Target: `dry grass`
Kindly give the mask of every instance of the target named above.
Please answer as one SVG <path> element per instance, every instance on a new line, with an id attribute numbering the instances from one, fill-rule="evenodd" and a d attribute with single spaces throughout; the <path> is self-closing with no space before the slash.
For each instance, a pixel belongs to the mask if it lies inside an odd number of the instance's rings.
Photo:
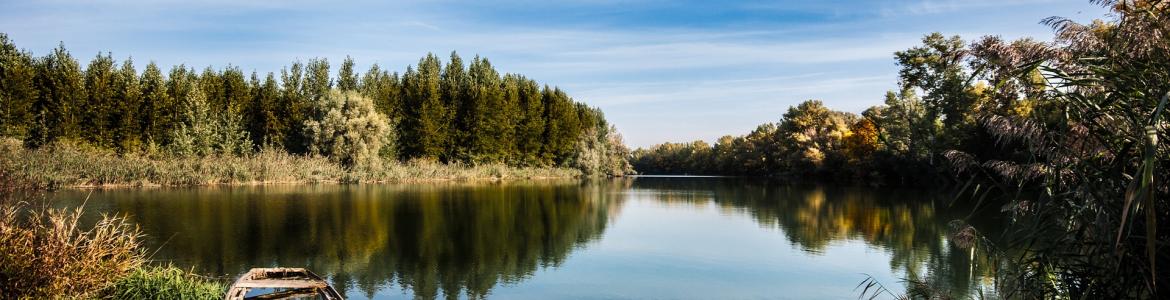
<path id="1" fill-rule="evenodd" d="M 93 226 L 84 228 L 79 225 L 82 209 L 62 210 L 43 207 L 26 210 L 23 205 L 4 205 L 0 210 L 0 256 L 0 299 L 39 299 L 68 297 L 91 298 L 98 296 L 101 291 L 143 264 L 145 254 L 139 249 L 140 230 L 122 218 L 105 216 Z"/>
<path id="2" fill-rule="evenodd" d="M 162 155 L 151 156 L 134 154 L 120 155 L 107 150 L 66 143 L 60 143 L 36 149 L 26 149 L 15 139 L 0 139 L 0 151 L 7 154 L 0 158 L 0 170 L 22 179 L 25 184 L 41 188 L 82 187 L 175 186 L 274 184 L 338 182 L 350 183 L 363 182 L 389 182 L 555 178 L 572 178 L 581 176 L 580 171 L 568 168 L 538 168 L 512 167 L 502 164 L 468 165 L 418 161 L 404 163 L 390 162 L 358 169 L 347 168 L 325 158 L 294 155 L 278 150 L 264 150 L 249 156 L 174 157 Z"/>

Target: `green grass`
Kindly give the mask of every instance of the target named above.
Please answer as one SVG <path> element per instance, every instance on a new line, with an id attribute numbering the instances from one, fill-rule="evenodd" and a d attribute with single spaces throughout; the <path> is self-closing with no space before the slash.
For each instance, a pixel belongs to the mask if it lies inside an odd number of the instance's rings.
<path id="1" fill-rule="evenodd" d="M 67 143 L 58 143 L 36 149 L 25 149 L 17 139 L 0 139 L 0 151 L 6 154 L 0 158 L 0 170 L 19 178 L 28 184 L 41 188 L 83 187 L 159 186 L 243 185 L 254 184 L 397 182 L 454 180 L 484 180 L 550 178 L 571 178 L 581 176 L 580 171 L 568 168 L 547 168 L 513 167 L 502 164 L 464 165 L 421 161 L 402 163 L 393 161 L 358 169 L 346 168 L 326 158 L 295 155 L 277 150 L 264 150 L 248 156 L 175 157 L 163 155 L 126 154 L 120 155 L 108 150 Z"/>
<path id="2" fill-rule="evenodd" d="M 142 235 L 137 226 L 122 217 L 103 215 L 96 223 L 89 225 L 81 223 L 84 208 L 64 209 L 52 208 L 48 205 L 32 205 L 27 197 L 15 197 L 10 194 L 0 194 L 0 287 L 0 299 L 217 299 L 222 297 L 225 286 L 173 267 L 151 267 L 146 265 L 146 254 L 141 245 Z M 5 175 L 0 171 L 0 191 L 10 190 Z"/>
<path id="3" fill-rule="evenodd" d="M 165 266 L 142 267 L 136 269 L 127 276 L 122 278 L 109 288 L 105 297 L 111 299 L 187 299 L 194 300 L 205 299 L 209 300 L 222 299 L 226 288 L 222 283 L 202 278 L 178 268 L 169 265 Z"/>

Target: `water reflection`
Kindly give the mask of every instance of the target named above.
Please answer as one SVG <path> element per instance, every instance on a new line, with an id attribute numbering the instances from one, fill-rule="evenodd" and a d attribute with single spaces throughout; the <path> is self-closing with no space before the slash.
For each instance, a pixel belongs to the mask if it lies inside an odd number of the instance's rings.
<path id="1" fill-rule="evenodd" d="M 619 222 L 618 213 L 631 201 L 648 201 L 661 206 L 653 214 L 666 220 L 680 212 L 694 212 L 714 204 L 722 218 L 748 219 L 786 239 L 791 247 L 811 257 L 834 259 L 827 249 L 843 243 L 860 241 L 889 259 L 889 270 L 871 270 L 892 276 L 928 279 L 955 290 L 972 292 L 990 272 L 966 252 L 952 247 L 945 241 L 946 222 L 959 216 L 941 208 L 928 192 L 785 185 L 767 181 L 708 178 L 640 178 L 589 182 L 576 181 L 463 184 L 281 186 L 96 192 L 86 205 L 92 210 L 130 214 L 149 236 L 151 249 L 159 249 L 153 258 L 172 261 L 208 274 L 236 274 L 258 266 L 304 266 L 328 277 L 343 294 L 376 298 L 399 291 L 417 298 L 482 298 L 501 288 L 524 289 L 524 283 L 545 272 L 577 272 L 560 266 L 570 259 L 599 260 L 609 257 L 597 251 L 581 251 L 590 248 L 606 249 L 598 244 L 608 235 L 607 228 Z M 683 245 L 709 242 L 699 232 L 692 236 L 656 235 L 650 245 Z M 638 278 L 614 267 L 602 285 L 638 284 Z M 82 196 L 76 191 L 56 195 L 67 205 L 76 205 Z M 833 278 L 851 287 L 864 277 Z M 585 290 L 573 295 L 585 297 L 601 295 Z M 655 253 L 669 253 L 678 249 L 662 248 Z M 712 272 L 695 276 L 730 276 Z M 847 288 L 837 295 L 854 295 Z M 739 289 L 760 288 L 746 284 Z"/>
<path id="2" fill-rule="evenodd" d="M 976 255 L 969 249 L 960 249 L 950 244 L 947 238 L 949 221 L 968 217 L 971 211 L 970 207 L 948 207 L 952 201 L 945 192 L 901 189 L 882 189 L 855 187 L 830 187 L 813 185 L 799 186 L 780 184 L 773 181 L 729 178 L 657 178 L 635 182 L 633 189 L 653 191 L 661 202 L 684 202 L 701 205 L 708 201 L 751 216 L 762 226 L 778 227 L 794 246 L 811 253 L 819 253 L 832 243 L 851 240 L 862 240 L 869 245 L 883 250 L 890 254 L 889 268 L 902 278 L 925 282 L 957 296 L 994 293 L 990 290 L 994 266 L 982 255 Z M 988 223 L 984 228 L 994 228 Z"/>

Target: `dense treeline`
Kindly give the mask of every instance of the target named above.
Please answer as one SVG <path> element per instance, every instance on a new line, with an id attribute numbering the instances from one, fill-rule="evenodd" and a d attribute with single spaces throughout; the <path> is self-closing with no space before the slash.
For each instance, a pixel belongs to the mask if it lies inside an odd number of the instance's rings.
<path id="1" fill-rule="evenodd" d="M 324 59 L 298 61 L 276 73 L 246 73 L 235 65 L 217 70 L 209 67 L 199 72 L 182 64 L 165 71 L 152 61 L 140 71 L 131 59 L 118 62 L 108 53 L 100 53 L 84 67 L 61 45 L 42 58 L 20 49 L 4 34 L 0 36 L 0 135 L 22 139 L 27 147 L 35 148 L 62 142 L 78 142 L 127 154 L 146 153 L 184 156 L 247 155 L 266 147 L 294 153 L 327 156 L 347 166 L 367 166 L 382 160 L 424 160 L 470 164 L 495 163 L 531 167 L 576 167 L 590 174 L 621 175 L 631 171 L 626 159 L 628 152 L 615 128 L 608 124 L 600 110 L 575 101 L 559 88 L 544 86 L 518 74 L 500 74 L 486 58 L 475 57 L 468 65 L 454 52 L 445 66 L 436 55 L 429 54 L 401 74 L 373 65 L 364 74 L 355 69 L 354 61 L 347 57 L 333 77 L 330 62 Z"/>
<path id="2" fill-rule="evenodd" d="M 817 178 L 903 185 L 921 183 L 936 179 L 945 169 L 944 150 L 957 150 L 980 153 L 994 151 L 995 142 L 978 120 L 985 115 L 1030 116 L 1042 103 L 1036 94 L 1043 91 L 1043 78 L 1037 70 L 1015 75 L 1011 64 L 1020 61 L 1004 61 L 1003 55 L 1043 55 L 1048 45 L 1029 39 L 1008 42 L 993 36 L 985 37 L 969 45 L 957 36 L 948 37 L 935 32 L 924 37 L 920 46 L 894 53 L 900 67 L 898 89 L 885 94 L 883 105 L 873 106 L 858 114 L 831 110 L 818 100 L 808 100 L 788 109 L 779 122 L 764 124 L 745 136 L 723 136 L 713 146 L 701 141 L 686 143 L 667 143 L 633 152 L 633 165 L 642 173 L 674 173 L 778 176 L 792 178 Z"/>
<path id="3" fill-rule="evenodd" d="M 961 197 L 989 210 L 1011 217 L 1004 239 L 990 240 L 962 221 L 955 224 L 957 244 L 989 249 L 1000 279 L 995 284 L 1006 298 L 1165 298 L 1165 279 L 1170 277 L 1170 251 L 1166 251 L 1167 231 L 1159 226 L 1170 221 L 1170 154 L 1167 104 L 1170 100 L 1170 2 L 1160 1 L 1095 0 L 1112 11 L 1111 20 L 1080 24 L 1056 16 L 1042 21 L 1056 30 L 1055 42 L 1047 43 L 1026 38 L 1008 42 L 994 35 L 968 42 L 936 33 L 925 36 L 921 45 L 894 54 L 900 69 L 897 90 L 886 93 L 884 105 L 872 107 L 857 115 L 829 110 L 819 101 L 808 101 L 789 109 L 777 124 L 766 124 L 744 137 L 722 137 L 714 146 L 701 142 L 663 144 L 633 152 L 634 167 L 645 173 L 731 174 L 776 175 L 792 178 L 854 179 L 865 183 L 916 184 L 936 178 L 954 183 Z M 1008 250 L 1023 252 L 1007 255 Z"/>

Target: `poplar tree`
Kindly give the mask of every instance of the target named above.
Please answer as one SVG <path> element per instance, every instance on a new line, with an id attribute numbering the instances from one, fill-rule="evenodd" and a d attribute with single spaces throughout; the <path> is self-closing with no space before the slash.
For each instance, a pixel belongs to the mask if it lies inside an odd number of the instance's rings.
<path id="1" fill-rule="evenodd" d="M 575 149 L 580 130 L 578 116 L 571 99 L 559 88 L 550 88 L 546 86 L 543 91 L 543 95 L 546 111 L 545 116 L 546 128 L 545 132 L 543 158 L 557 165 L 563 166 L 568 164 Z"/>
<path id="2" fill-rule="evenodd" d="M 505 112 L 501 111 L 503 94 L 500 88 L 500 76 L 491 66 L 489 62 L 479 57 L 475 57 L 469 68 L 469 103 L 471 107 L 465 108 L 470 116 L 474 116 L 467 131 L 469 138 L 467 142 L 471 149 L 471 162 L 497 162 L 503 158 L 499 146 L 504 138 L 502 135 L 503 127 L 501 118 Z"/>
<path id="3" fill-rule="evenodd" d="M 114 126 L 108 122 L 107 116 L 115 110 L 114 96 L 117 90 L 114 85 L 115 75 L 115 63 L 110 53 L 103 54 L 99 53 L 89 64 L 86 69 L 84 86 L 86 91 L 87 99 L 80 105 L 82 118 L 79 125 L 85 140 L 102 147 L 112 148 L 114 144 L 112 130 Z"/>
<path id="4" fill-rule="evenodd" d="M 209 108 L 217 112 L 227 111 L 228 103 L 227 104 L 226 90 L 224 86 L 224 81 L 220 74 L 210 66 L 203 69 L 202 73 L 197 76 L 197 85 L 202 91 Z M 182 101 L 186 93 L 176 97 Z"/>
<path id="5" fill-rule="evenodd" d="M 346 57 L 339 69 L 337 84 L 337 88 L 342 91 L 356 91 L 358 86 L 358 77 L 354 70 L 354 60 L 349 56 Z"/>
<path id="6" fill-rule="evenodd" d="M 20 138 L 24 138 L 34 123 L 34 115 L 33 106 L 38 98 L 38 91 L 34 81 L 36 74 L 35 63 L 31 53 L 18 49 L 5 33 L 0 33 L 0 136 L 6 136 Z"/>
<path id="7" fill-rule="evenodd" d="M 140 119 L 139 126 L 141 139 L 145 142 L 162 142 L 166 136 L 168 127 L 174 120 L 172 113 L 174 103 L 170 95 L 167 91 L 166 80 L 156 63 L 152 61 L 146 67 L 140 78 L 142 103 L 139 112 Z"/>
<path id="8" fill-rule="evenodd" d="M 29 146 L 39 146 L 62 138 L 73 139 L 80 137 L 79 122 L 79 107 L 85 100 L 84 79 L 78 63 L 64 47 L 62 42 L 49 56 L 42 58 L 38 64 L 37 74 L 34 81 L 39 91 L 37 100 L 33 104 L 34 111 L 37 115 L 37 122 L 26 142 Z"/>
<path id="9" fill-rule="evenodd" d="M 257 74 L 253 73 L 251 77 L 252 95 L 252 102 L 248 108 L 247 126 L 254 145 L 274 144 L 279 145 L 283 140 L 283 130 L 285 119 L 277 115 L 281 97 L 274 73 L 268 73 L 262 84 Z"/>
<path id="10" fill-rule="evenodd" d="M 519 103 L 521 114 L 517 115 L 518 123 L 515 136 L 516 148 L 519 156 L 518 163 L 525 165 L 543 165 L 544 163 L 541 158 L 543 140 L 545 129 L 545 109 L 540 86 L 534 81 L 519 76 L 520 84 L 518 88 Z"/>
<path id="11" fill-rule="evenodd" d="M 0 135 L 22 137 L 28 146 L 38 146 L 61 139 L 73 139 L 124 153 L 146 148 L 151 153 L 160 146 L 180 155 L 248 154 L 256 144 L 274 145 L 292 153 L 326 153 L 321 148 L 339 139 L 330 129 L 345 128 L 362 131 L 343 123 L 376 115 L 384 117 L 387 130 L 376 130 L 383 146 L 362 148 L 359 161 L 370 157 L 373 150 L 383 158 L 420 159 L 469 163 L 502 163 L 533 166 L 579 166 L 593 173 L 619 169 L 610 159 L 619 151 L 609 145 L 614 139 L 600 111 L 573 100 L 562 90 L 546 86 L 542 90 L 535 81 L 516 74 L 500 74 L 486 58 L 475 57 L 469 66 L 454 51 L 445 67 L 436 55 L 430 53 L 400 76 L 373 64 L 365 74 L 355 74 L 353 57 L 347 57 L 333 79 L 326 59 L 312 59 L 306 65 L 298 61 L 281 70 L 279 79 L 271 72 L 263 78 L 256 71 L 248 76 L 232 64 L 219 71 L 210 66 L 198 72 L 184 65 L 172 66 L 166 76 L 156 63 L 150 62 L 139 76 L 130 58 L 118 66 L 110 53 L 100 53 L 83 69 L 61 45 L 47 56 L 35 59 L 0 35 Z M 347 119 L 328 115 L 334 112 L 352 112 L 348 104 L 369 103 Z M 351 165 L 355 160 L 346 158 L 341 161 Z"/>
<path id="12" fill-rule="evenodd" d="M 296 61 L 290 67 L 281 70 L 281 87 L 279 103 L 275 108 L 277 112 L 285 121 L 278 124 L 282 139 L 270 139 L 269 142 L 284 144 L 284 148 L 293 153 L 304 153 L 305 148 L 302 136 L 302 125 L 305 120 L 305 113 L 307 102 L 303 87 L 303 65 L 300 61 Z"/>
<path id="13" fill-rule="evenodd" d="M 309 101 L 316 101 L 328 93 L 332 86 L 332 82 L 330 76 L 330 67 L 328 61 L 322 57 L 318 59 L 311 59 L 305 66 L 305 76 L 302 86 L 304 98 Z"/>
<path id="14" fill-rule="evenodd" d="M 112 103 L 114 108 L 107 116 L 107 123 L 114 127 L 112 135 L 118 151 L 123 153 L 137 150 L 141 148 L 141 129 L 139 120 L 143 118 L 139 113 L 142 106 L 142 93 L 137 72 L 130 58 L 124 61 L 114 77 L 114 94 Z"/>
<path id="15" fill-rule="evenodd" d="M 523 113 L 520 107 L 520 87 L 523 83 L 520 76 L 512 74 L 508 74 L 503 76 L 500 86 L 502 96 L 497 111 L 493 112 L 498 122 L 495 128 L 500 137 L 497 141 L 497 147 L 501 153 L 500 161 L 507 162 L 513 164 L 518 164 L 521 156 L 518 152 L 518 146 L 516 142 L 517 136 L 516 128 L 519 126 L 520 117 Z"/>
<path id="16" fill-rule="evenodd" d="M 386 71 L 382 70 L 378 64 L 373 64 L 367 72 L 363 75 L 358 88 L 362 94 L 373 101 L 378 112 L 383 114 L 390 118 L 392 123 L 401 119 L 401 90 L 397 73 L 391 74 Z"/>
<path id="17" fill-rule="evenodd" d="M 188 69 L 185 65 L 173 66 L 167 78 L 166 85 L 170 103 L 162 107 L 163 109 L 160 113 L 164 122 L 160 122 L 159 127 L 160 133 L 162 137 L 169 135 L 170 130 L 177 128 L 179 123 L 183 121 L 186 107 L 185 105 L 191 101 L 188 97 L 197 94 L 192 94 L 191 90 L 198 89 L 205 92 L 197 95 L 203 96 L 203 101 L 207 102 L 207 89 L 200 89 L 200 78 L 193 69 Z"/>
<path id="18" fill-rule="evenodd" d="M 220 112 L 225 112 L 230 115 L 241 116 L 245 114 L 245 110 L 250 102 L 252 97 L 250 87 L 244 74 L 240 68 L 230 65 L 222 71 L 220 76 L 222 92 L 221 106 L 214 108 Z"/>
<path id="19" fill-rule="evenodd" d="M 452 159 L 464 161 L 472 159 L 472 146 L 474 137 L 472 133 L 477 117 L 475 99 L 469 96 L 470 90 L 468 75 L 461 57 L 456 52 L 452 51 L 450 59 L 445 67 L 441 76 L 442 98 L 444 103 L 450 111 L 448 123 L 451 124 L 452 134 L 450 138 L 453 142 L 446 155 Z"/>
<path id="20" fill-rule="evenodd" d="M 404 143 L 400 143 L 407 157 L 418 157 L 426 159 L 443 159 L 444 149 L 449 143 L 449 125 L 448 121 L 449 112 L 442 100 L 440 86 L 440 61 L 434 54 L 429 54 L 418 63 L 418 71 L 408 70 L 404 80 L 406 117 L 404 121 L 403 136 Z"/>

